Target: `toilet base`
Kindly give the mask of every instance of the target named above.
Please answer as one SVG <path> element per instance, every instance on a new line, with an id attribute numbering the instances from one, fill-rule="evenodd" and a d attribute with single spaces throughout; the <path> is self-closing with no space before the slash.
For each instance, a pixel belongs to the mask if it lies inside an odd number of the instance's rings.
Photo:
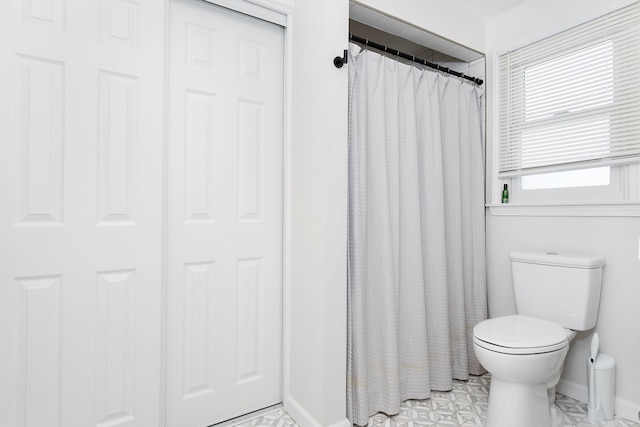
<path id="1" fill-rule="evenodd" d="M 553 427 L 546 383 L 537 384 L 515 383 L 502 380 L 492 375 L 490 388 L 486 427 Z M 553 421 L 557 422 L 557 414 L 554 414 Z"/>
<path id="2" fill-rule="evenodd" d="M 553 404 L 550 408 L 551 422 L 551 426 L 554 427 L 561 427 L 565 425 L 564 420 L 564 415 L 561 410 L 557 405 Z"/>

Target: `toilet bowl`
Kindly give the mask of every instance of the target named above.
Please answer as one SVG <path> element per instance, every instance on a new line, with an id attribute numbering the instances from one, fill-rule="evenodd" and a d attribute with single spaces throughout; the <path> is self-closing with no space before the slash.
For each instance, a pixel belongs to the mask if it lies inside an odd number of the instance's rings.
<path id="1" fill-rule="evenodd" d="M 555 427 L 562 424 L 562 414 L 554 404 L 555 386 L 559 381 L 570 342 L 578 331 L 589 330 L 595 326 L 600 298 L 602 271 L 605 261 L 603 257 L 591 255 L 530 252 L 510 252 L 516 309 L 518 314 L 485 320 L 475 325 L 473 332 L 473 347 L 478 360 L 491 375 L 486 427 Z"/>
<path id="2" fill-rule="evenodd" d="M 548 427 L 553 425 L 548 389 L 556 385 L 569 347 L 569 338 L 572 334 L 556 323 L 521 315 L 515 315 L 486 320 L 476 325 L 473 336 L 474 350 L 479 361 L 491 374 L 491 386 L 489 400 L 489 407 L 501 406 L 499 411 L 489 410 L 485 427 Z"/>

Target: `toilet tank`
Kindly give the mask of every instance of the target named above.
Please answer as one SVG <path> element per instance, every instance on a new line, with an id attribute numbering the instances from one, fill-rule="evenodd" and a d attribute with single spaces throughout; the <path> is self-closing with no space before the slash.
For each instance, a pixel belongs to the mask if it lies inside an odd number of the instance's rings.
<path id="1" fill-rule="evenodd" d="M 602 269 L 605 263 L 605 258 L 600 256 L 546 252 L 536 252 L 514 251 L 509 253 L 511 261 L 517 312 L 524 315 L 553 321 L 569 329 L 581 331 L 593 328 L 596 322 L 600 298 L 602 278 Z"/>

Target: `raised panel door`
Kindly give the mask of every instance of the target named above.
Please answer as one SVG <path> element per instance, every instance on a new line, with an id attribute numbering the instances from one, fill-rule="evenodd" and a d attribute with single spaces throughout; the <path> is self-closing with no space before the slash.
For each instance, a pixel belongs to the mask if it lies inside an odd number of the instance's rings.
<path id="1" fill-rule="evenodd" d="M 162 183 L 163 55 L 164 11 L 160 2 L 149 0 L 9 0 L 0 3 L 0 238 L 0 425 L 16 427 L 158 426 L 160 422 L 161 300 L 161 205 Z"/>
<path id="2" fill-rule="evenodd" d="M 167 421 L 168 427 L 210 425 L 281 402 L 282 252 L 282 156 L 283 28 L 206 2 L 191 0 L 175 0 L 170 3 L 169 88 L 167 312 Z"/>

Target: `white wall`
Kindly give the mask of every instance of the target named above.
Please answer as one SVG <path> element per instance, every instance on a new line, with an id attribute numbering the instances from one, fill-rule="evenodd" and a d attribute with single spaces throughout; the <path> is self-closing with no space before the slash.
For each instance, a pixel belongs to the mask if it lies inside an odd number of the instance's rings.
<path id="1" fill-rule="evenodd" d="M 596 328 L 601 340 L 601 351 L 615 357 L 617 362 L 616 413 L 627 418 L 638 421 L 637 414 L 640 409 L 640 340 L 637 332 L 640 328 L 640 318 L 637 307 L 640 302 L 640 261 L 638 257 L 638 239 L 640 235 L 640 217 L 545 217 L 523 216 L 493 216 L 487 211 L 487 249 L 489 300 L 489 310 L 492 317 L 515 313 L 508 250 L 518 249 L 567 251 L 603 254 L 607 260 L 603 280 L 603 287 L 598 322 Z M 555 0 L 531 0 L 487 22 L 488 122 L 487 132 L 489 149 L 488 157 L 489 185 L 497 185 L 491 171 L 492 147 L 496 142 L 497 128 L 493 70 L 495 54 L 527 43 L 559 31 L 629 3 L 628 1 L 570 0 L 559 2 Z M 567 359 L 559 391 L 586 401 L 586 361 L 592 330 L 576 336 Z M 489 191 L 489 201 L 493 200 Z"/>
<path id="2" fill-rule="evenodd" d="M 291 223 L 290 318 L 291 347 L 287 366 L 289 381 L 285 386 L 285 408 L 301 426 L 307 427 L 348 424 L 346 417 L 346 247 L 347 225 L 347 66 L 336 70 L 332 58 L 342 54 L 348 43 L 348 0 L 296 0 L 293 21 L 293 44 L 291 100 L 292 104 L 291 155 Z"/>

